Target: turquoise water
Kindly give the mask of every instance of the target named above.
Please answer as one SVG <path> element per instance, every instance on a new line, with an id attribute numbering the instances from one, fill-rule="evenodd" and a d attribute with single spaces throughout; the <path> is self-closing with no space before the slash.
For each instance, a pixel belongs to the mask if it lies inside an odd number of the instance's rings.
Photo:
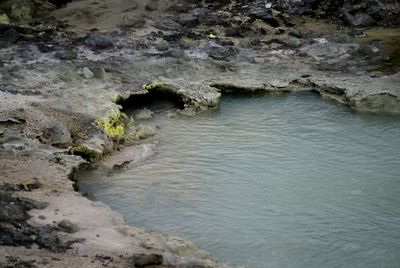
<path id="1" fill-rule="evenodd" d="M 152 160 L 125 173 L 120 173 L 112 177 L 85 176 L 82 180 L 81 187 L 83 191 L 92 192 L 94 199 L 102 201 L 124 215 L 130 224 L 181 236 L 194 242 L 226 263 L 251 267 L 400 267 L 400 117 L 371 115 L 356 113 L 344 106 L 322 100 L 315 93 L 302 93 L 287 95 L 277 95 L 225 96 L 219 109 L 193 117 L 177 116 L 169 119 L 166 115 L 171 106 L 162 102 L 150 105 L 157 117 L 149 121 L 161 126 L 155 138 L 159 141 L 158 153 Z"/>

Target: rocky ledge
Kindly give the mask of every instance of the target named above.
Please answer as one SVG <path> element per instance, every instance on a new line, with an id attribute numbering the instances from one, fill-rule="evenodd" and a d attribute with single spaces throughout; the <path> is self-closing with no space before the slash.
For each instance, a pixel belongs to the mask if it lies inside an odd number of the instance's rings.
<path id="1" fill-rule="evenodd" d="M 92 162 L 109 172 L 136 166 L 153 155 L 157 147 L 145 139 L 155 131 L 138 125 L 121 111 L 123 106 L 133 106 L 157 98 L 168 98 L 176 102 L 177 112 L 192 115 L 218 106 L 221 96 L 233 91 L 249 92 L 260 91 L 283 94 L 301 90 L 311 90 L 361 112 L 400 114 L 400 63 L 398 59 L 399 42 L 388 45 L 387 39 L 400 40 L 399 29 L 379 29 L 379 37 L 369 38 L 376 29 L 358 27 L 371 26 L 397 26 L 399 6 L 389 1 L 371 1 L 371 5 L 363 5 L 363 1 L 171 1 L 163 0 L 135 1 L 128 0 L 80 1 L 7 0 L 0 3 L 0 186 L 0 267 L 142 267 L 146 266 L 175 267 L 224 267 L 209 254 L 180 238 L 128 226 L 122 217 L 103 204 L 86 199 L 77 190 L 76 171 Z"/>

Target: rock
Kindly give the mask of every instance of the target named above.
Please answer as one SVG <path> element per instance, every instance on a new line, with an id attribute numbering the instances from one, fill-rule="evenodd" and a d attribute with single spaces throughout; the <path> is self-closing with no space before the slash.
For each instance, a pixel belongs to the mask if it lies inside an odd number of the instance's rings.
<path id="1" fill-rule="evenodd" d="M 23 119 L 12 117 L 8 117 L 1 114 L 0 115 L 0 123 L 7 123 L 20 124 L 24 123 L 25 120 Z"/>
<path id="2" fill-rule="evenodd" d="M 54 57 L 59 59 L 62 60 L 73 60 L 77 58 L 77 53 L 75 51 L 69 50 L 65 50 L 67 51 L 59 51 L 54 54 Z"/>
<path id="3" fill-rule="evenodd" d="M 41 53 L 48 53 L 54 51 L 55 51 L 56 47 L 54 45 L 43 42 L 39 42 L 41 43 L 37 43 L 36 45 L 38 49 Z"/>
<path id="4" fill-rule="evenodd" d="M 82 68 L 82 76 L 86 79 L 92 79 L 94 77 L 94 73 L 87 67 L 83 67 L 85 68 Z"/>
<path id="5" fill-rule="evenodd" d="M 209 15 L 209 10 L 206 8 L 196 8 L 190 11 L 190 13 L 194 15 L 194 16 L 199 18 L 206 17 Z"/>
<path id="6" fill-rule="evenodd" d="M 80 227 L 76 224 L 67 219 L 64 219 L 58 223 L 58 227 L 65 231 L 65 232 L 70 233 L 74 233 L 80 231 Z"/>
<path id="7" fill-rule="evenodd" d="M 198 25 L 199 21 L 197 16 L 194 15 L 189 13 L 190 14 L 183 14 L 179 15 L 177 22 L 182 25 L 188 27 L 193 27 L 197 25 Z"/>
<path id="8" fill-rule="evenodd" d="M 122 26 L 124 27 L 131 28 L 129 27 L 138 28 L 142 28 L 145 24 L 146 23 L 145 19 L 143 15 L 131 14 L 127 14 L 129 15 L 125 15 L 122 20 Z"/>
<path id="9" fill-rule="evenodd" d="M 301 40 L 295 37 L 290 37 L 285 40 L 284 39 L 285 44 L 291 47 L 297 48 L 301 46 L 304 43 Z"/>
<path id="10" fill-rule="evenodd" d="M 145 9 L 148 11 L 154 11 L 158 10 L 159 7 L 158 2 L 157 0 L 151 0 L 150 2 L 145 5 Z"/>
<path id="11" fill-rule="evenodd" d="M 168 41 L 167 41 L 163 39 L 159 39 L 156 43 L 156 45 L 155 45 L 157 50 L 160 51 L 166 51 L 170 49 Z"/>
<path id="12" fill-rule="evenodd" d="M 7 15 L 8 14 L 5 14 L 1 9 L 0 11 L 0 24 L 4 24 L 6 25 L 10 23 L 9 19 Z"/>
<path id="13" fill-rule="evenodd" d="M 357 14 L 353 15 L 347 12 L 345 12 L 343 17 L 346 24 L 353 27 L 369 27 L 374 26 L 377 24 L 376 22 L 370 15 L 366 14 Z"/>
<path id="14" fill-rule="evenodd" d="M 275 27 L 279 27 L 280 25 L 279 21 L 272 16 L 268 11 L 262 10 L 264 11 L 258 11 L 254 12 L 251 14 L 253 18 L 259 19 L 269 24 L 270 26 Z"/>
<path id="15" fill-rule="evenodd" d="M 154 113 L 154 112 L 146 108 L 143 109 L 137 113 L 135 114 L 135 118 L 139 120 L 143 120 L 150 119 L 153 117 Z"/>
<path id="16" fill-rule="evenodd" d="M 211 46 L 210 49 L 209 56 L 214 59 L 217 60 L 222 60 L 227 61 L 235 57 L 239 52 L 239 51 L 236 47 L 232 46 L 223 47 L 217 46 Z"/>
<path id="17" fill-rule="evenodd" d="M 156 132 L 155 127 L 149 126 L 145 126 L 141 125 L 137 127 L 135 131 L 135 135 L 136 139 L 144 139 L 151 136 L 154 136 Z"/>
<path id="18" fill-rule="evenodd" d="M 273 80 L 269 82 L 270 85 L 275 88 L 285 88 L 289 86 L 289 82 L 287 81 L 277 80 Z"/>
<path id="19" fill-rule="evenodd" d="M 136 253 L 132 255 L 128 260 L 130 264 L 134 265 L 134 267 L 144 267 L 152 265 L 161 265 L 163 262 L 163 257 L 162 255 L 153 253 L 149 254 L 140 253 Z"/>
<path id="20" fill-rule="evenodd" d="M 55 122 L 53 126 L 52 126 L 47 130 L 51 137 L 51 144 L 54 145 L 58 145 L 67 144 L 71 142 L 72 140 L 71 134 L 64 124 L 60 122 Z"/>
<path id="21" fill-rule="evenodd" d="M 107 48 L 113 47 L 114 43 L 114 41 L 112 37 L 108 35 L 98 35 L 91 34 L 87 35 L 84 41 L 84 44 L 88 47 L 94 50 L 106 49 Z"/>
<path id="22" fill-rule="evenodd" d="M 293 30 L 289 32 L 288 35 L 298 38 L 303 38 L 303 34 L 297 31 Z"/>
<path id="23" fill-rule="evenodd" d="M 91 68 L 90 69 L 90 70 L 93 74 L 94 78 L 100 79 L 103 80 L 106 78 L 106 73 L 104 68 L 102 67 L 93 67 Z"/>
<path id="24" fill-rule="evenodd" d="M 116 152 L 112 155 L 107 157 L 103 162 L 102 160 L 102 164 L 107 170 L 112 171 L 117 171 L 124 170 L 132 168 L 136 166 L 141 162 L 145 161 L 152 157 L 156 154 L 156 145 L 152 144 L 141 144 L 139 145 L 132 146 L 124 148 L 120 151 Z"/>

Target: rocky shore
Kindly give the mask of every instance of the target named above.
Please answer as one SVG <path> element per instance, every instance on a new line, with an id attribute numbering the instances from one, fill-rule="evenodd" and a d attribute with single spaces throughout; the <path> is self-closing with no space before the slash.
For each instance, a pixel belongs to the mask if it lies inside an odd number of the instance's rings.
<path id="1" fill-rule="evenodd" d="M 400 114 L 400 40 L 399 21 L 400 7 L 397 1 L 292 0 L 278 1 L 227 1 L 107 0 L 53 1 L 35 0 L 2 0 L 0 7 L 0 267 L 226 267 L 206 252 L 181 238 L 128 226 L 123 217 L 103 204 L 88 200 L 79 193 L 76 178 L 77 171 L 90 163 L 112 172 L 122 166 L 135 166 L 155 153 L 156 146 L 145 139 L 153 133 L 124 114 L 121 108 L 145 103 L 155 98 L 168 98 L 176 103 L 177 113 L 193 115 L 218 106 L 221 96 L 230 91 L 250 92 L 263 91 L 278 94 L 302 90 L 311 90 L 361 112 Z"/>

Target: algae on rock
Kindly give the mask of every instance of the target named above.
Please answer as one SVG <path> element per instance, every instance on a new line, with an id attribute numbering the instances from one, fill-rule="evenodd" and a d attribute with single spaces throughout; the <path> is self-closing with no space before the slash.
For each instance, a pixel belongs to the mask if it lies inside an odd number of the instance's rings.
<path id="1" fill-rule="evenodd" d="M 105 119 L 102 119 L 96 120 L 96 124 L 101 127 L 104 131 L 109 137 L 109 138 L 114 139 L 122 138 L 126 133 L 126 129 L 132 127 L 133 125 L 133 119 L 128 117 L 123 113 L 117 109 L 113 109 Z"/>
<path id="2" fill-rule="evenodd" d="M 0 24 L 7 24 L 5 25 L 9 24 L 9 19 L 7 15 L 0 10 Z"/>

